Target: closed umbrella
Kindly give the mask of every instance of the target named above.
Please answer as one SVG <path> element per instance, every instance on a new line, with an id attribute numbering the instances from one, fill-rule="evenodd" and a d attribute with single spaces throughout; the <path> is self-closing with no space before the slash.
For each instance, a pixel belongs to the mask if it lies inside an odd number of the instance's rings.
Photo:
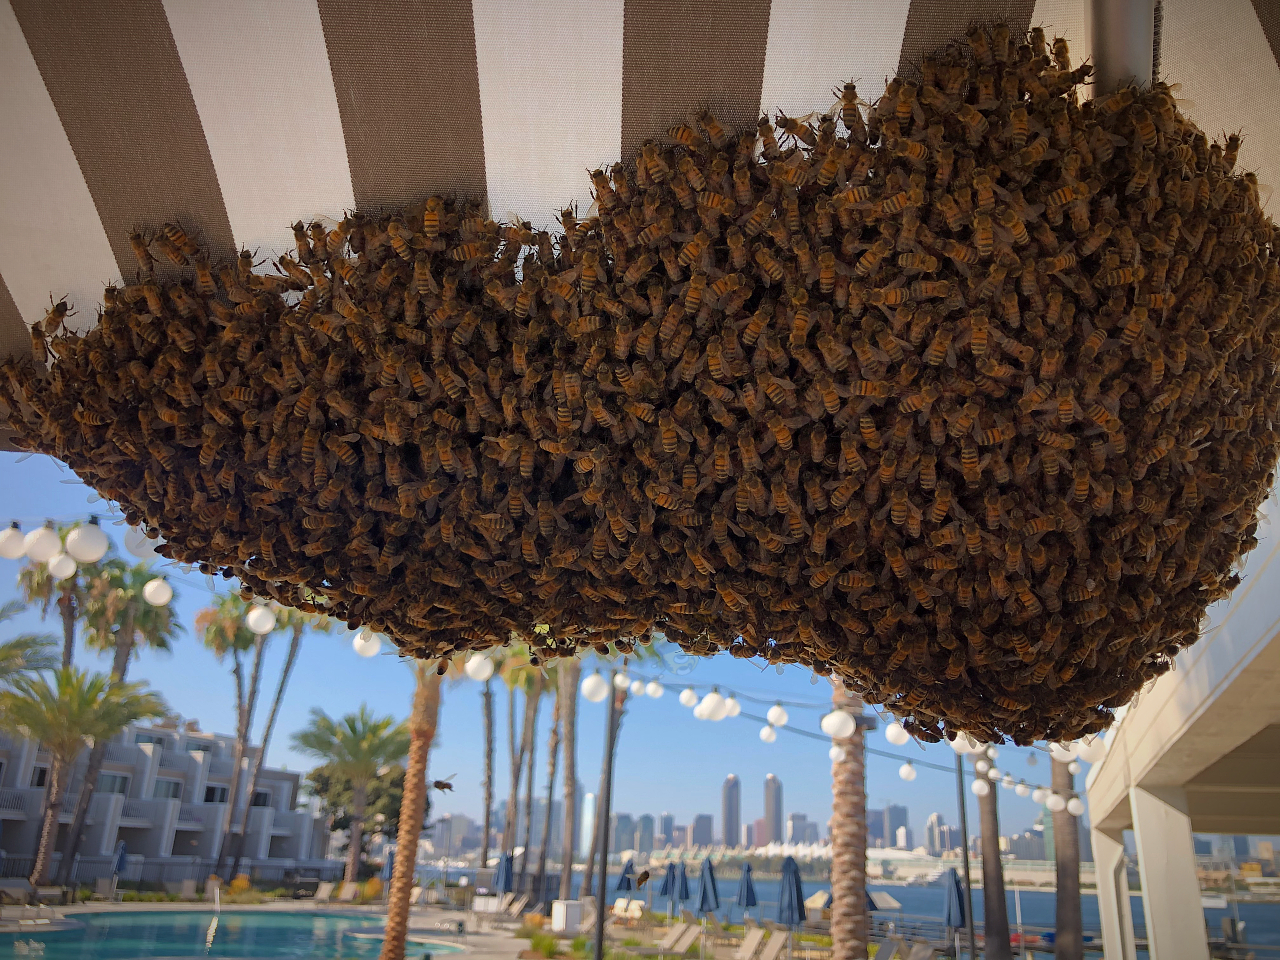
<path id="1" fill-rule="evenodd" d="M 704 955 L 706 920 L 707 914 L 716 912 L 720 906 L 718 887 L 711 858 L 707 857 L 703 860 L 699 878 L 698 911 L 702 918 L 702 930 L 700 956 Z"/>
<path id="2" fill-rule="evenodd" d="M 676 897 L 677 887 L 677 871 L 675 863 L 667 862 L 665 872 L 661 884 L 658 890 L 658 896 L 668 897 L 668 920 L 670 921 L 672 914 L 673 901 Z"/>
<path id="3" fill-rule="evenodd" d="M 121 840 L 117 844 L 113 858 L 113 875 L 118 875 L 124 872 L 126 865 L 126 846 L 125 841 Z"/>
<path id="4" fill-rule="evenodd" d="M 967 925 L 964 891 L 959 873 L 953 868 L 949 868 L 943 875 L 944 901 L 943 919 L 944 925 L 949 931 L 955 929 L 956 957 L 960 956 L 959 931 Z"/>
<path id="5" fill-rule="evenodd" d="M 743 908 L 744 921 L 747 916 L 747 911 L 758 904 L 752 876 L 752 868 L 750 863 L 744 863 L 735 902 L 739 907 Z"/>
<path id="6" fill-rule="evenodd" d="M 388 848 L 386 854 L 384 862 L 379 875 L 384 884 L 389 882 L 393 874 L 394 868 L 395 852 L 393 848 Z"/>
<path id="7" fill-rule="evenodd" d="M 803 923 L 806 918 L 803 889 L 798 866 L 793 857 L 788 856 L 783 860 L 778 915 L 778 922 L 788 927 L 788 953 L 791 957 L 791 934 L 793 929 Z"/>
<path id="8" fill-rule="evenodd" d="M 635 873 L 634 865 L 632 860 L 628 859 L 623 866 L 615 888 L 616 891 L 623 892 L 631 891 L 635 889 L 635 885 L 634 881 Z"/>
<path id="9" fill-rule="evenodd" d="M 494 888 L 497 893 L 502 894 L 511 893 L 514 889 L 513 866 L 513 859 L 510 853 L 504 853 L 501 858 L 497 869 L 494 881 Z"/>

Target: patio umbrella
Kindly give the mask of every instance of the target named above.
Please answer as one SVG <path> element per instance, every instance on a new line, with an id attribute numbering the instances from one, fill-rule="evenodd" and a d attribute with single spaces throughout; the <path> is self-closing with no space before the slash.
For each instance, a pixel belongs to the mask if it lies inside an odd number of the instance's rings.
<path id="1" fill-rule="evenodd" d="M 383 866 L 380 871 L 379 877 L 385 883 L 389 881 L 393 875 L 395 855 L 395 850 L 388 847 Z"/>
<path id="2" fill-rule="evenodd" d="M 615 888 L 616 891 L 622 892 L 631 891 L 635 889 L 634 879 L 635 873 L 633 861 L 629 858 L 623 866 Z"/>
<path id="3" fill-rule="evenodd" d="M 966 926 L 966 912 L 964 891 L 959 873 L 953 868 L 949 868 L 942 877 L 945 898 L 943 916 L 944 927 L 955 930 L 956 948 L 956 956 L 959 957 L 959 931 Z"/>
<path id="4" fill-rule="evenodd" d="M 700 938 L 700 957 L 705 954 L 705 940 L 706 918 L 708 913 L 713 913 L 720 908 L 720 901 L 717 883 L 711 858 L 707 857 L 703 860 L 699 878 L 698 911 L 702 918 L 702 934 Z"/>
<path id="5" fill-rule="evenodd" d="M 757 898 L 752 877 L 752 868 L 750 863 L 744 863 L 735 901 L 736 905 L 742 907 L 744 919 L 747 915 L 747 910 L 759 904 Z"/>
<path id="6" fill-rule="evenodd" d="M 501 858 L 495 875 L 494 886 L 495 891 L 500 894 L 510 893 L 514 890 L 513 863 L 511 854 L 505 852 Z"/>
<path id="7" fill-rule="evenodd" d="M 126 842 L 122 840 L 117 844 L 113 858 L 112 872 L 115 877 L 124 872 L 126 865 Z"/>
<path id="8" fill-rule="evenodd" d="M 668 921 L 671 917 L 673 901 L 676 897 L 677 885 L 677 871 L 675 863 L 668 862 L 657 895 L 668 898 Z"/>
<path id="9" fill-rule="evenodd" d="M 793 857 L 788 856 L 783 860 L 778 913 L 778 922 L 788 927 L 788 954 L 791 955 L 791 934 L 793 929 L 805 921 L 806 917 L 803 889 L 798 866 Z"/>

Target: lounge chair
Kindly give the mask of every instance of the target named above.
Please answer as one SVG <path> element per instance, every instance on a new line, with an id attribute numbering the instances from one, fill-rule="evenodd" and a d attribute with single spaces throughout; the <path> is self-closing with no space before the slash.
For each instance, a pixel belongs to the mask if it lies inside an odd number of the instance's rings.
<path id="1" fill-rule="evenodd" d="M 186 879 L 181 882 L 179 895 L 181 900 L 188 901 L 193 901 L 197 899 L 197 887 L 195 879 Z"/>
<path id="2" fill-rule="evenodd" d="M 31 895 L 31 900 L 34 905 L 38 905 L 52 901 L 60 903 L 64 903 L 67 895 L 67 888 L 61 886 L 51 885 L 35 887 Z"/>
<path id="3" fill-rule="evenodd" d="M 912 942 L 910 952 L 905 955 L 905 960 L 934 960 L 937 954 L 936 950 L 927 940 L 917 939 Z"/>
<path id="4" fill-rule="evenodd" d="M 0 903 L 7 902 L 25 904 L 29 902 L 33 892 L 31 885 L 27 879 L 21 878 L 5 878 L 0 880 Z"/>
<path id="5" fill-rule="evenodd" d="M 422 905 L 425 888 L 420 886 L 414 886 L 411 890 L 409 901 L 410 907 L 415 906 Z"/>
<path id="6" fill-rule="evenodd" d="M 872 945 L 878 947 L 875 956 L 879 960 L 906 960 L 910 952 L 905 941 L 899 935 L 886 936 L 882 941 L 873 941 Z"/>
<path id="7" fill-rule="evenodd" d="M 335 883 L 326 881 L 318 884 L 317 888 L 312 898 L 313 902 L 320 903 L 328 903 L 331 901 L 335 887 Z"/>
<path id="8" fill-rule="evenodd" d="M 752 925 L 746 928 L 744 937 L 740 944 L 733 954 L 732 960 L 752 960 L 756 952 L 762 944 L 766 932 L 764 928 Z"/>
<path id="9" fill-rule="evenodd" d="M 507 903 L 501 912 L 490 916 L 490 924 L 500 926 L 513 924 L 518 925 L 523 922 L 523 914 L 529 905 L 529 896 L 522 894 Z"/>
<path id="10" fill-rule="evenodd" d="M 788 935 L 785 929 L 781 931 L 773 931 L 763 947 L 759 956 L 759 960 L 777 960 L 787 945 Z"/>
<path id="11" fill-rule="evenodd" d="M 661 956 L 667 954 L 677 957 L 681 957 L 692 947 L 697 943 L 701 930 L 700 926 L 693 924 L 681 924 L 673 925 L 671 933 L 659 943 L 649 947 L 624 947 L 625 951 L 641 956 Z"/>
<path id="12" fill-rule="evenodd" d="M 341 887 L 335 902 L 344 903 L 353 903 L 359 895 L 360 891 L 360 885 L 354 882 L 344 882 Z"/>

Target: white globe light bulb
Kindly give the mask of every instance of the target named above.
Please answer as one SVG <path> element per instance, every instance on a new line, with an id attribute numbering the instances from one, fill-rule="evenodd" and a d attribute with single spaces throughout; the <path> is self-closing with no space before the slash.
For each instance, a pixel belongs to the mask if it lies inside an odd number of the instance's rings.
<path id="1" fill-rule="evenodd" d="M 1050 793 L 1045 800 L 1045 806 L 1052 812 L 1060 812 L 1066 808 L 1066 800 L 1057 793 Z"/>
<path id="2" fill-rule="evenodd" d="M 990 768 L 990 763 L 984 759 L 980 759 L 975 762 L 975 770 L 980 774 L 985 774 Z"/>
<path id="3" fill-rule="evenodd" d="M 990 784 L 987 780 L 979 778 L 974 780 L 971 785 L 971 790 L 976 796 L 983 797 L 989 794 L 991 788 Z"/>
<path id="4" fill-rule="evenodd" d="M 76 527 L 68 533 L 65 544 L 65 551 L 77 561 L 84 563 L 95 563 L 104 556 L 109 546 L 109 540 L 95 520 L 89 524 Z"/>
<path id="5" fill-rule="evenodd" d="M 993 761 L 997 759 L 999 755 L 999 749 L 993 745 L 986 746 L 985 753 L 988 758 Z"/>
<path id="6" fill-rule="evenodd" d="M 1031 798 L 1033 802 L 1039 805 L 1044 803 L 1046 797 L 1048 792 L 1044 788 L 1038 787 L 1031 792 Z"/>
<path id="7" fill-rule="evenodd" d="M 772 743 L 776 741 L 777 737 L 776 729 L 771 725 L 767 725 L 761 729 L 759 735 L 761 740 L 765 743 Z"/>
<path id="8" fill-rule="evenodd" d="M 829 750 L 829 758 L 834 762 L 843 762 L 846 758 L 847 755 L 845 749 L 837 745 L 832 745 Z"/>
<path id="9" fill-rule="evenodd" d="M 46 562 L 61 551 L 62 545 L 61 539 L 52 526 L 46 524 L 27 534 L 24 541 L 26 555 L 32 560 L 38 563 Z"/>
<path id="10" fill-rule="evenodd" d="M 22 533 L 19 525 L 15 521 L 0 534 L 0 556 L 6 559 L 15 560 L 23 556 L 25 552 L 25 537 Z"/>
<path id="11" fill-rule="evenodd" d="M 659 681 L 651 680 L 645 686 L 645 692 L 650 698 L 657 699 L 662 697 L 664 692 L 664 687 Z"/>
<path id="12" fill-rule="evenodd" d="M 56 580 L 65 580 L 75 575 L 78 568 L 75 560 L 66 553 L 57 553 L 47 561 L 46 565 L 49 572 Z"/>
<path id="13" fill-rule="evenodd" d="M 164 541 L 160 538 L 149 538 L 141 528 L 130 528 L 124 535 L 124 547 L 130 554 L 141 559 L 150 559 L 157 556 L 155 548 Z"/>
<path id="14" fill-rule="evenodd" d="M 630 693 L 634 696 L 642 696 L 645 692 L 645 682 L 637 679 L 631 682 L 630 687 Z"/>
<path id="15" fill-rule="evenodd" d="M 1031 788 L 1023 781 L 1019 781 L 1014 789 L 1017 796 L 1027 798 L 1031 792 Z"/>
<path id="16" fill-rule="evenodd" d="M 589 701 L 595 703 L 603 701 L 608 695 L 610 686 L 609 682 L 598 670 L 583 679 L 580 686 L 582 695 Z"/>
<path id="17" fill-rule="evenodd" d="M 906 744 L 910 740 L 910 736 L 901 723 L 895 721 L 886 726 L 884 733 L 887 741 L 891 744 L 897 746 L 901 746 Z"/>
<path id="18" fill-rule="evenodd" d="M 900 766 L 898 773 L 901 779 L 907 782 L 911 782 L 915 780 L 917 775 L 917 771 L 911 762 L 906 762 Z"/>
<path id="19" fill-rule="evenodd" d="M 709 719 L 707 705 L 704 699 L 693 708 L 693 715 L 695 719 L 701 720 L 705 720 Z"/>
<path id="20" fill-rule="evenodd" d="M 170 584 L 163 578 L 155 578 L 147 582 L 143 589 L 143 598 L 150 604 L 157 607 L 167 605 L 173 597 L 173 590 Z"/>
<path id="21" fill-rule="evenodd" d="M 254 633 L 258 635 L 265 635 L 273 631 L 276 626 L 276 615 L 269 607 L 259 604 L 254 604 L 247 613 L 245 619 L 246 626 Z"/>
<path id="22" fill-rule="evenodd" d="M 1075 755 L 1071 745 L 1058 743 L 1051 743 L 1049 746 L 1049 751 L 1053 759 L 1059 762 L 1066 763 L 1073 759 Z"/>
<path id="23" fill-rule="evenodd" d="M 1005 773 L 1001 780 L 1001 785 L 1006 789 L 1010 789 L 1014 788 L 1015 784 L 1011 774 Z"/>
<path id="24" fill-rule="evenodd" d="M 993 765 L 990 765 L 987 771 L 987 778 L 994 781 L 1000 780 L 1002 776 L 1001 771 Z"/>
<path id="25" fill-rule="evenodd" d="M 685 707 L 696 707 L 698 704 L 698 695 L 693 692 L 693 687 L 685 687 L 680 693 L 680 706 Z"/>
<path id="26" fill-rule="evenodd" d="M 1077 755 L 1079 759 L 1092 764 L 1100 762 L 1105 759 L 1107 748 L 1105 739 L 1099 735 L 1083 739 L 1077 743 Z"/>
<path id="27" fill-rule="evenodd" d="M 1072 797 L 1066 804 L 1066 809 L 1068 813 L 1075 817 L 1081 817 L 1085 811 L 1085 803 L 1078 797 Z"/>
<path id="28" fill-rule="evenodd" d="M 769 708 L 766 717 L 770 724 L 776 727 L 785 726 L 789 719 L 788 713 L 780 703 L 775 703 L 775 705 Z"/>
<path id="29" fill-rule="evenodd" d="M 361 657 L 370 658 L 378 654 L 381 647 L 381 636 L 366 627 L 357 632 L 352 641 L 353 650 Z"/>
<path id="30" fill-rule="evenodd" d="M 613 675 L 613 683 L 616 688 L 620 690 L 624 690 L 628 688 L 631 682 L 630 678 L 623 670 Z"/>
<path id="31" fill-rule="evenodd" d="M 483 682 L 491 678 L 494 672 L 494 663 L 487 655 L 477 653 L 470 656 L 465 663 L 464 671 L 468 678 L 477 682 Z"/>
<path id="32" fill-rule="evenodd" d="M 726 699 L 719 693 L 718 689 L 714 689 L 703 698 L 702 704 L 706 718 L 712 721 L 718 721 L 725 718 L 727 710 Z"/>
<path id="33" fill-rule="evenodd" d="M 820 723 L 820 727 L 825 734 L 835 739 L 844 739 L 852 736 L 856 729 L 856 721 L 846 710 L 834 710 L 823 717 Z"/>
<path id="34" fill-rule="evenodd" d="M 979 749 L 975 741 L 966 732 L 959 732 L 950 744 L 954 752 L 961 755 L 972 753 Z"/>
<path id="35" fill-rule="evenodd" d="M 725 717 L 737 717 L 741 712 L 741 705 L 734 696 L 728 696 L 725 701 L 726 706 L 725 713 Z"/>
<path id="36" fill-rule="evenodd" d="M 1068 772 L 1073 775 L 1079 774 L 1082 768 L 1078 761 L 1073 760 L 1068 765 Z"/>

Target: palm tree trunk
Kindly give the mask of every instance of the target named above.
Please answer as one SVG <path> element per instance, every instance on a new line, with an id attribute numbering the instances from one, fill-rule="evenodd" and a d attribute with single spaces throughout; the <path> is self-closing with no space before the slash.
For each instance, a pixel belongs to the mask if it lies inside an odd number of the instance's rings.
<path id="1" fill-rule="evenodd" d="M 569 658 L 560 665 L 560 685 L 559 702 L 563 735 L 564 773 L 564 799 L 563 803 L 564 839 L 561 858 L 562 864 L 559 898 L 568 901 L 572 896 L 572 875 L 577 836 L 576 712 L 581 663 L 575 658 Z"/>
<path id="2" fill-rule="evenodd" d="M 523 893 L 527 877 L 532 833 L 532 811 L 535 775 L 536 740 L 535 736 L 537 721 L 544 681 L 543 676 L 539 673 L 534 676 L 531 690 L 527 693 L 522 744 L 522 755 L 527 758 L 529 774 L 526 783 L 526 791 L 524 809 L 524 838 L 516 889 Z"/>
<path id="3" fill-rule="evenodd" d="M 485 681 L 482 693 L 482 706 L 485 744 L 484 751 L 484 810 L 481 855 L 479 865 L 481 869 L 487 868 L 492 825 L 494 754 L 493 697 L 490 678 Z"/>
<path id="4" fill-rule="evenodd" d="M 95 742 L 90 751 L 85 774 L 78 794 L 73 817 L 58 875 L 58 884 L 65 886 L 70 884 L 79 848 L 83 842 L 89 808 L 105 758 L 106 742 Z M 113 682 L 124 682 L 136 639 L 132 603 L 126 605 L 120 627 L 117 631 L 112 673 Z"/>
<path id="5" fill-rule="evenodd" d="M 1080 891 L 1080 866 L 1079 821 L 1064 809 L 1053 814 L 1055 867 L 1057 886 L 1054 960 L 1083 960 L 1082 913 Z M 1066 763 L 1052 760 L 1052 789 L 1064 798 L 1070 798 L 1074 792 L 1074 779 Z"/>
<path id="6" fill-rule="evenodd" d="M 854 960 L 866 957 L 870 928 L 866 907 L 866 812 L 864 730 L 858 726 L 851 737 L 832 741 L 846 752 L 844 759 L 832 763 L 833 813 L 831 823 L 832 861 L 831 874 L 832 891 L 831 924 L 833 960 Z M 848 694 L 841 685 L 833 685 L 833 708 L 845 710 L 856 717 L 862 713 L 861 701 Z"/>
<path id="7" fill-rule="evenodd" d="M 429 752 L 436 732 L 441 698 L 441 678 L 432 664 L 421 661 L 415 664 L 417 680 L 409 724 L 411 737 L 398 826 L 396 854 L 388 896 L 387 923 L 380 960 L 404 960 L 410 896 L 415 874 L 418 839 L 421 833 L 427 792 L 426 775 Z"/>
<path id="8" fill-rule="evenodd" d="M 55 759 L 51 763 L 48 781 L 47 798 L 38 846 L 29 882 L 33 887 L 48 885 L 51 855 L 55 845 L 61 808 L 63 804 L 64 781 L 68 764 Z"/>
<path id="9" fill-rule="evenodd" d="M 362 852 L 365 813 L 368 783 L 353 783 L 352 815 L 349 831 L 349 840 L 344 877 L 344 882 L 355 882 L 358 877 L 358 870 Z"/>
<path id="10" fill-rule="evenodd" d="M 66 668 L 72 665 L 75 637 L 75 624 L 77 613 L 74 593 L 78 577 L 74 576 L 63 581 L 61 585 L 61 593 L 58 602 L 64 633 L 64 642 L 62 660 L 62 666 Z"/>
<path id="11" fill-rule="evenodd" d="M 222 837 L 214 872 L 220 873 L 228 851 L 233 815 L 241 784 L 244 750 L 247 739 L 247 704 L 245 699 L 243 667 L 239 651 L 233 653 L 233 674 L 236 686 L 237 714 L 237 734 L 233 752 L 233 766 L 227 801 L 222 817 Z M 229 882 L 235 878 L 228 876 L 224 878 Z"/>
<path id="12" fill-rule="evenodd" d="M 294 625 L 291 640 L 263 735 L 261 745 L 254 762 L 247 792 L 250 802 L 245 804 L 242 810 L 239 833 L 234 842 L 235 850 L 230 873 L 233 878 L 238 873 L 245 845 L 252 798 L 255 794 L 257 786 L 288 682 L 299 653 L 303 630 L 302 625 Z"/>
<path id="13" fill-rule="evenodd" d="M 981 836 L 984 918 L 984 960 L 1012 960 L 1008 915 L 999 845 L 999 827 L 996 791 L 1000 788 L 997 782 L 988 781 L 991 787 L 985 795 L 978 797 Z"/>
<path id="14" fill-rule="evenodd" d="M 516 689 L 513 685 L 508 687 L 508 738 L 511 778 L 510 792 L 507 801 L 503 833 L 503 853 L 513 852 L 516 836 L 516 821 L 518 810 L 518 798 L 522 769 L 522 758 L 516 736 Z"/>
<path id="15" fill-rule="evenodd" d="M 545 899 L 546 877 L 546 869 L 550 832 L 552 824 L 552 812 L 560 738 L 560 700 L 558 687 L 553 707 L 553 713 L 548 745 L 548 775 L 544 824 L 538 855 L 534 889 L 537 901 L 541 902 Z"/>

